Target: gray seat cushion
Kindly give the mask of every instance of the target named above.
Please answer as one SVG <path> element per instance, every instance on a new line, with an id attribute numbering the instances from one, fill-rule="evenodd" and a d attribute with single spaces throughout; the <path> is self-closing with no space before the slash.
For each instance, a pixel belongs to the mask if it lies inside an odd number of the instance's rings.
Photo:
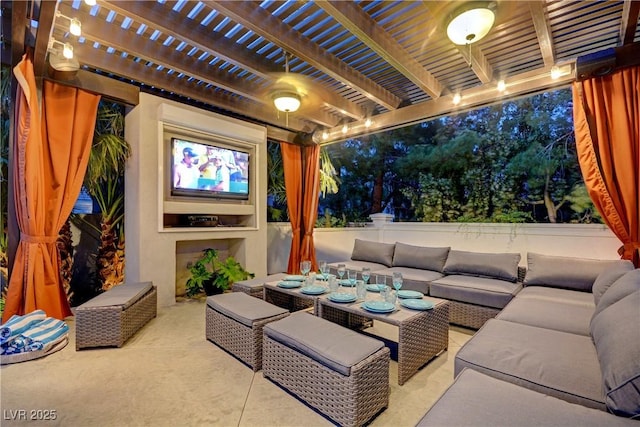
<path id="1" fill-rule="evenodd" d="M 600 273 L 594 282 L 592 290 L 595 304 L 597 304 L 604 293 L 613 283 L 628 272 L 634 269 L 633 263 L 627 260 L 620 260 L 612 267 L 607 269 Z"/>
<path id="2" fill-rule="evenodd" d="M 413 290 L 421 292 L 428 295 L 429 291 L 430 283 L 434 280 L 444 277 L 443 274 L 436 271 L 427 270 L 405 267 L 393 267 L 388 269 L 379 270 L 374 274 L 381 274 L 391 278 L 394 272 L 400 272 L 403 276 L 403 282 L 402 289 L 409 290 Z M 370 280 L 370 283 L 375 283 L 375 278 Z M 391 283 L 391 279 L 388 279 L 388 283 Z"/>
<path id="3" fill-rule="evenodd" d="M 594 307 L 580 304 L 567 303 L 560 301 L 548 300 L 532 298 L 522 298 L 516 297 L 495 317 L 497 319 L 550 329 L 582 335 L 589 336 L 590 332 L 590 322 L 594 312 Z"/>
<path id="4" fill-rule="evenodd" d="M 152 282 L 140 282 L 138 283 L 127 283 L 114 287 L 107 291 L 95 297 L 79 306 L 78 308 L 105 307 L 108 306 L 122 306 L 124 310 L 137 301 L 144 295 L 151 290 L 153 286 Z"/>
<path id="5" fill-rule="evenodd" d="M 545 255 L 534 253 L 527 253 L 527 270 L 524 282 L 525 286 L 537 285 L 540 286 L 547 286 L 591 292 L 594 282 L 600 273 L 607 269 L 615 266 L 619 260 L 599 260 L 583 258 L 567 257 Z"/>
<path id="6" fill-rule="evenodd" d="M 605 390 L 607 408 L 612 412 L 618 415 L 630 417 L 640 415 L 640 291 L 636 291 L 611 305 L 595 316 L 591 324 L 591 330 L 601 367 Z"/>
<path id="7" fill-rule="evenodd" d="M 280 315 L 289 312 L 287 310 L 241 292 L 231 292 L 207 297 L 207 305 L 216 311 L 225 315 L 249 327 L 256 321 Z"/>
<path id="8" fill-rule="evenodd" d="M 443 270 L 445 274 L 454 275 L 468 275 L 499 279 L 516 282 L 518 277 L 518 266 L 521 256 L 519 253 L 485 253 L 450 250 Z"/>
<path id="9" fill-rule="evenodd" d="M 494 426 L 545 426 L 549 427 L 568 426 L 590 427 L 615 426 L 637 426 L 637 422 L 601 411 L 570 403 L 503 381 L 491 377 L 469 369 L 465 369 L 418 423 L 418 427 L 463 427 Z"/>
<path id="10" fill-rule="evenodd" d="M 568 304 L 574 304 L 583 305 L 595 309 L 595 306 L 592 294 L 586 292 L 540 286 L 529 286 L 523 288 L 516 296 L 516 298 L 531 298 L 552 301 L 556 301 Z"/>
<path id="11" fill-rule="evenodd" d="M 522 287 L 519 283 L 496 279 L 461 275 L 450 275 L 434 281 L 430 283 L 430 295 L 435 297 L 474 304 L 487 307 L 502 308 L 517 294 Z"/>
<path id="12" fill-rule="evenodd" d="M 451 247 L 425 247 L 417 246 L 396 242 L 395 246 L 395 250 L 393 258 L 393 267 L 407 267 L 425 270 L 430 270 L 442 273 L 450 248 Z"/>
<path id="13" fill-rule="evenodd" d="M 359 239 L 355 239 L 354 243 L 354 247 L 352 251 L 351 259 L 355 261 L 364 261 L 382 264 L 388 267 L 392 267 L 395 244 L 390 244 L 372 241 L 367 241 Z"/>
<path id="14" fill-rule="evenodd" d="M 463 368 L 471 368 L 486 374 L 530 389 L 548 395 L 596 409 L 605 410 L 602 376 L 595 347 L 590 337 L 500 320 L 490 319 L 483 326 L 457 353 L 454 364 L 455 375 L 459 374 Z"/>
<path id="15" fill-rule="evenodd" d="M 361 334 L 319 317 L 303 312 L 298 312 L 280 320 L 267 324 L 263 330 L 265 335 L 291 348 L 348 377 L 352 367 L 384 347 L 383 342 Z"/>

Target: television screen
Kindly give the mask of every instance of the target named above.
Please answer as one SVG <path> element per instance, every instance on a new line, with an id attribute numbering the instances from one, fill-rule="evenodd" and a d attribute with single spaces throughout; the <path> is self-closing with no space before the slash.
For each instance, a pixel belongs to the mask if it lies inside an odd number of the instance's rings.
<path id="1" fill-rule="evenodd" d="M 249 152 L 237 149 L 231 149 L 222 145 L 216 145 L 212 143 L 203 143 L 177 138 L 171 138 L 171 162 L 172 166 L 171 187 L 171 194 L 179 196 L 212 197 L 210 198 L 249 200 L 249 167 L 250 157 Z"/>

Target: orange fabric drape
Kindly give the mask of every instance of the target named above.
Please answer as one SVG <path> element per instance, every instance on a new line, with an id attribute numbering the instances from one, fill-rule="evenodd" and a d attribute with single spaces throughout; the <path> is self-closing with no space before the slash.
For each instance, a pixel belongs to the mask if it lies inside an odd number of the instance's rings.
<path id="1" fill-rule="evenodd" d="M 19 85 L 15 105 L 15 125 L 13 179 L 17 219 L 20 232 L 20 238 L 9 283 L 3 320 L 5 321 L 14 314 L 24 314 L 40 308 L 51 317 L 62 319 L 72 314 L 60 279 L 59 256 L 56 242 L 59 231 L 69 215 L 80 191 L 91 148 L 98 104 L 100 97 L 77 89 L 45 81 L 43 87 L 41 116 L 31 54 L 29 51 L 13 70 Z"/>
<path id="2" fill-rule="evenodd" d="M 578 157 L 585 183 L 592 200 L 608 226 L 623 244 L 618 251 L 622 259 L 632 260 L 636 267 L 640 267 L 640 106 L 640 67 L 636 66 L 620 70 L 606 76 L 573 83 L 574 124 Z"/>
<path id="3" fill-rule="evenodd" d="M 318 270 L 313 239 L 313 231 L 317 216 L 319 189 L 319 146 L 303 147 L 285 143 L 280 144 L 283 161 L 288 210 L 292 229 L 292 240 L 287 272 L 292 273 L 300 273 L 300 260 L 310 260 L 312 264 L 312 271 Z"/>

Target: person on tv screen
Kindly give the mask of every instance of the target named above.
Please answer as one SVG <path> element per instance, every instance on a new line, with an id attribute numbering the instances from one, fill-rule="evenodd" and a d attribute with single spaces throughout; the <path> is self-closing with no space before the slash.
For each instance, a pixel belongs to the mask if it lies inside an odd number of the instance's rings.
<path id="1" fill-rule="evenodd" d="M 230 188 L 230 175 L 229 170 L 224 163 L 224 161 L 220 155 L 216 153 L 213 158 L 213 162 L 216 170 L 215 175 L 215 179 L 216 183 L 212 189 L 217 191 L 221 191 L 228 192 Z"/>
<path id="2" fill-rule="evenodd" d="M 198 180 L 200 176 L 200 170 L 194 163 L 194 159 L 197 155 L 190 146 L 183 149 L 183 160 L 174 167 L 174 188 L 181 188 L 198 189 Z"/>

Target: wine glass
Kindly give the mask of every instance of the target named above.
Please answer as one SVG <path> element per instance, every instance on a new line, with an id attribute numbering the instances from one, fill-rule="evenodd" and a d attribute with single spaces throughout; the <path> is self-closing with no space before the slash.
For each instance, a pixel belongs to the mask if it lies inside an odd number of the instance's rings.
<path id="1" fill-rule="evenodd" d="M 347 275 L 350 286 L 353 287 L 355 286 L 357 277 L 357 271 L 352 269 L 350 269 L 347 271 Z"/>
<path id="2" fill-rule="evenodd" d="M 394 289 L 395 287 L 396 293 L 401 289 L 403 282 L 403 277 L 401 273 L 399 272 L 393 272 L 392 281 Z"/>
<path id="3" fill-rule="evenodd" d="M 342 285 L 342 281 L 346 271 L 346 267 L 345 264 L 339 264 L 337 268 L 337 273 L 339 277 L 339 282 L 338 282 L 340 286 Z"/>
<path id="4" fill-rule="evenodd" d="M 300 262 L 300 269 L 302 274 L 306 276 L 310 271 L 311 269 L 311 261 L 307 260 L 304 260 Z"/>
<path id="5" fill-rule="evenodd" d="M 364 280 L 365 285 L 367 284 L 370 277 L 371 272 L 370 268 L 366 267 L 365 267 L 363 268 L 362 269 L 361 275 L 363 282 Z"/>
<path id="6" fill-rule="evenodd" d="M 376 284 L 378 288 L 378 289 L 381 293 L 386 287 L 386 276 L 379 274 L 377 275 L 376 276 Z"/>
<path id="7" fill-rule="evenodd" d="M 320 261 L 319 265 L 319 269 L 323 276 L 323 279 L 327 280 L 328 266 L 326 261 Z"/>

